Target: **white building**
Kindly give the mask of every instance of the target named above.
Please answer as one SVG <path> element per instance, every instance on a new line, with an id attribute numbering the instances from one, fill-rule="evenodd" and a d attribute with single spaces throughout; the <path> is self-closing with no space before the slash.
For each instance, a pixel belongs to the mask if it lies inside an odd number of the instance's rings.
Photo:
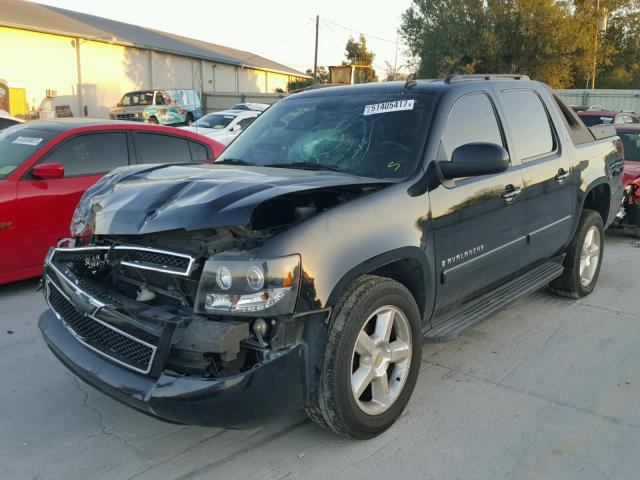
<path id="1" fill-rule="evenodd" d="M 262 94 L 285 90 L 289 81 L 309 77 L 300 72 L 252 53 L 86 14 L 19 0 L 0 0 L 0 78 L 6 79 L 9 85 L 25 89 L 27 110 L 37 109 L 44 99 L 52 96 L 54 105 L 69 105 L 74 115 L 81 115 L 84 109 L 91 117 L 106 117 L 109 108 L 115 105 L 126 91 L 151 88 L 192 88 L 200 92 L 224 94 Z"/>

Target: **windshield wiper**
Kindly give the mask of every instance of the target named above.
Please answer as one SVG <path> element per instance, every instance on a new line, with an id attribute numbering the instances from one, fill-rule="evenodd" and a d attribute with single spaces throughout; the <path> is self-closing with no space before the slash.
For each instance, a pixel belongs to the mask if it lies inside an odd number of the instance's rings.
<path id="1" fill-rule="evenodd" d="M 241 165 L 252 166 L 254 165 L 242 159 L 226 158 L 224 159 L 219 161 L 215 161 L 214 164 L 224 164 Z"/>
<path id="2" fill-rule="evenodd" d="M 265 167 L 282 168 L 302 169 L 311 170 L 323 170 L 336 172 L 341 173 L 347 173 L 342 170 L 336 167 L 330 165 L 324 164 L 315 164 L 303 162 L 295 162 L 291 163 L 276 163 L 261 165 Z"/>

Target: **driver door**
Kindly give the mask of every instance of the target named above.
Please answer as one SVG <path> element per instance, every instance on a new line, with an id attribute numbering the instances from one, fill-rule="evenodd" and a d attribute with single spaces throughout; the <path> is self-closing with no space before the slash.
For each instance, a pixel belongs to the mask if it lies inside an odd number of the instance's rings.
<path id="1" fill-rule="evenodd" d="M 513 160 L 510 167 L 503 173 L 445 181 L 430 193 L 430 197 L 438 278 L 436 313 L 463 302 L 502 282 L 524 265 L 525 259 L 523 251 L 526 247 L 524 204 L 522 196 L 523 180 L 518 166 Z M 474 92 L 458 98 L 450 109 L 440 144 L 438 160 L 450 160 L 452 152 L 459 146 L 476 142 L 488 142 L 507 147 L 492 98 L 486 92 Z"/>

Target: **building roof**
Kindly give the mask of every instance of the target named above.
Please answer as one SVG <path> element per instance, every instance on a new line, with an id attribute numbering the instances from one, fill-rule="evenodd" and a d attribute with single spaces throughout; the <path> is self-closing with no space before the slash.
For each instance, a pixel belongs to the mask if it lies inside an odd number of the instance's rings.
<path id="1" fill-rule="evenodd" d="M 29 2 L 22 0 L 0 0 L 0 26 L 81 38 L 196 58 L 215 62 L 276 72 L 303 77 L 308 77 L 307 75 L 284 65 L 252 53 L 194 39 L 87 14 Z"/>

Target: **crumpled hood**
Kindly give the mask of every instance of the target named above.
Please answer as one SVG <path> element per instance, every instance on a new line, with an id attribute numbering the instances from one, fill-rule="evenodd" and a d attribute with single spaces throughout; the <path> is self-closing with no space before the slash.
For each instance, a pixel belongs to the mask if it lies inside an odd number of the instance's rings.
<path id="1" fill-rule="evenodd" d="M 72 218 L 71 233 L 75 236 L 82 236 L 88 233 L 103 235 L 134 235 L 179 229 L 192 230 L 249 224 L 253 211 L 259 204 L 275 197 L 301 191 L 353 185 L 378 185 L 386 183 L 380 180 L 353 176 L 337 173 L 274 168 L 250 167 L 226 165 L 144 165 L 116 169 L 85 192 Z"/>

